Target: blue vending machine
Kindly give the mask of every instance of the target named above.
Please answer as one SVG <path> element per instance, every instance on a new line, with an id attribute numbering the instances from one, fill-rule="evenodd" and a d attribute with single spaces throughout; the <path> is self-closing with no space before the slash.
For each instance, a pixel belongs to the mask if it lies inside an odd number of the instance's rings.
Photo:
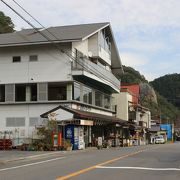
<path id="1" fill-rule="evenodd" d="M 73 150 L 78 150 L 79 142 L 79 134 L 78 127 L 74 125 L 69 125 L 65 126 L 65 139 L 69 139 L 71 143 L 73 146 Z"/>

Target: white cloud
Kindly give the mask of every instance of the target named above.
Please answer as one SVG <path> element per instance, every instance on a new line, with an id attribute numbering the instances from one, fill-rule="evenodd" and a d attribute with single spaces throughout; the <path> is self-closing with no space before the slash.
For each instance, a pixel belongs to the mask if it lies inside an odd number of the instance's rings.
<path id="1" fill-rule="evenodd" d="M 157 74 L 155 74 L 159 71 L 155 72 L 152 72 L 151 68 L 146 68 L 149 66 L 149 62 L 150 62 L 146 57 L 142 56 L 141 56 L 138 54 L 132 53 L 128 53 L 125 52 L 121 53 L 122 64 L 128 66 L 129 66 L 140 72 L 140 74 L 144 75 L 147 80 L 150 81 L 151 81 L 157 77 Z"/>
<path id="2" fill-rule="evenodd" d="M 22 6 L 47 26 L 54 25 L 60 25 L 76 23 L 94 22 L 103 21 L 111 21 L 115 30 L 117 31 L 122 30 L 127 30 L 127 28 L 140 28 L 146 31 L 148 27 L 149 28 L 165 26 L 163 27 L 180 27 L 180 22 L 179 24 L 180 16 L 179 10 L 180 4 L 180 0 L 117 0 L 103 0 L 105 1 L 99 0 L 66 0 L 68 1 L 60 0 L 17 0 Z M 18 27 L 22 26 L 20 22 L 15 17 L 1 2 L 0 5 L 1 9 L 6 11 L 10 14 L 14 21 L 18 23 Z M 12 0 L 8 1 L 14 7 Z"/>
<path id="3" fill-rule="evenodd" d="M 135 39 L 137 40 L 130 39 L 132 40 L 127 40 L 124 42 L 119 44 L 120 49 L 127 49 L 136 50 L 142 52 L 155 52 L 169 48 L 168 46 L 167 48 L 164 42 L 157 41 L 155 42 L 156 41 L 146 40 L 141 40 Z"/>
<path id="4" fill-rule="evenodd" d="M 139 55 L 139 54 L 132 53 L 122 52 L 121 52 L 120 56 L 121 55 L 122 64 L 128 66 L 137 67 L 146 65 L 148 62 L 147 58 L 144 57 Z"/>
<path id="5" fill-rule="evenodd" d="M 64 0 L 16 0 L 29 12 L 45 26 L 57 26 L 71 24 L 75 24 L 97 22 L 111 22 L 113 30 L 119 41 L 117 44 L 122 51 L 120 53 L 123 65 L 131 66 L 138 70 L 149 79 L 154 78 L 163 73 L 165 74 L 174 71 L 179 73 L 179 66 L 180 68 L 179 57 L 172 57 L 179 52 L 180 32 L 180 13 L 179 9 L 180 5 L 180 0 L 105 0 Z M 0 9 L 5 12 L 6 15 L 10 16 L 17 27 L 17 29 L 30 27 L 28 25 L 4 5 L 0 1 Z M 23 16 L 35 24 L 32 20 L 15 6 L 12 0 L 7 0 L 5 1 L 15 8 L 24 15 Z M 168 34 L 163 34 L 164 29 L 172 32 L 173 28 L 177 32 L 172 35 L 170 42 L 168 39 Z M 171 57 L 166 57 L 166 51 L 170 48 L 174 48 L 171 54 L 167 54 Z M 172 62 L 173 58 L 176 60 L 176 67 L 173 67 Z M 157 53 L 164 51 L 162 55 Z M 160 38 L 161 31 L 163 32 Z M 150 57 L 153 57 L 150 62 Z M 141 38 L 145 36 L 147 38 Z"/>

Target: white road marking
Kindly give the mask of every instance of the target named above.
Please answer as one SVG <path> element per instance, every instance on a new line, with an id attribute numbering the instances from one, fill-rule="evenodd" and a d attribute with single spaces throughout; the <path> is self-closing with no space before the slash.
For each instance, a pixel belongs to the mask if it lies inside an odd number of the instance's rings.
<path id="1" fill-rule="evenodd" d="M 58 158 L 57 158 L 46 160 L 33 163 L 31 163 L 23 165 L 15 166 L 7 168 L 1 169 L 0 168 L 0 172 L 14 169 L 18 169 L 19 168 L 31 166 L 41 164 L 54 161 L 66 158 L 67 157 L 60 157 Z"/>
<path id="2" fill-rule="evenodd" d="M 105 166 L 96 166 L 96 168 L 105 169 L 126 169 L 139 170 L 143 170 L 158 171 L 180 171 L 180 169 L 178 168 L 154 168 L 140 167 L 119 167 Z"/>

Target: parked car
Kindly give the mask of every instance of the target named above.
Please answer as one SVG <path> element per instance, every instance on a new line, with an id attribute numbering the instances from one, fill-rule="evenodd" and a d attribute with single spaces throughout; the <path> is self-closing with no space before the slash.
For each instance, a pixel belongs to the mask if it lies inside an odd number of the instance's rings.
<path id="1" fill-rule="evenodd" d="M 163 135 L 159 135 L 155 137 L 155 143 L 158 144 L 164 144 L 165 143 L 165 139 L 164 139 Z"/>

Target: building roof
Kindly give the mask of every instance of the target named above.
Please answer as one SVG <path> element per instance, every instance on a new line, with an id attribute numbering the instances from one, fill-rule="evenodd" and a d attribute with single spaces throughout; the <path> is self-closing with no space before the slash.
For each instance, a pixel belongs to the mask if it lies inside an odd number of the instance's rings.
<path id="1" fill-rule="evenodd" d="M 107 28 L 108 32 L 109 35 L 112 40 L 112 47 L 114 50 L 112 53 L 112 58 L 111 65 L 112 71 L 115 76 L 119 76 L 119 74 L 123 73 L 123 70 L 121 60 L 119 54 L 110 24 L 109 22 L 103 22 L 105 23 L 100 23 L 84 24 L 76 25 L 60 26 L 45 28 L 47 29 L 39 28 L 38 31 L 37 31 L 33 29 L 25 29 L 11 33 L 0 34 L 0 47 L 12 47 L 16 46 L 33 45 L 37 44 L 38 45 L 42 44 L 59 43 L 67 42 L 82 41 L 88 38 L 101 30 L 105 28 Z"/>
<path id="2" fill-rule="evenodd" d="M 149 131 L 152 132 L 158 132 L 162 129 L 160 129 L 160 125 L 152 125 Z"/>
<path id="3" fill-rule="evenodd" d="M 49 114 L 59 109 L 62 109 L 69 112 L 74 114 L 74 118 L 77 119 L 95 120 L 105 121 L 111 123 L 116 123 L 125 124 L 128 122 L 124 120 L 122 120 L 113 116 L 111 116 L 95 113 L 90 112 L 86 111 L 82 111 L 80 110 L 74 109 L 67 107 L 65 107 L 61 105 L 59 105 L 59 106 L 41 115 L 42 118 L 46 118 L 48 115 Z"/>
<path id="4" fill-rule="evenodd" d="M 62 42 L 69 42 L 82 40 L 86 38 L 95 33 L 101 29 L 105 28 L 105 27 L 110 25 L 110 24 L 106 22 L 104 23 L 85 24 L 77 25 L 63 26 L 51 27 L 44 29 L 39 28 L 38 30 L 40 31 L 53 41 Z M 33 44 L 48 43 L 47 39 L 33 29 L 22 29 L 24 30 L 14 32 L 12 33 L 0 34 L 0 47 L 7 46 L 22 45 L 29 44 Z"/>

